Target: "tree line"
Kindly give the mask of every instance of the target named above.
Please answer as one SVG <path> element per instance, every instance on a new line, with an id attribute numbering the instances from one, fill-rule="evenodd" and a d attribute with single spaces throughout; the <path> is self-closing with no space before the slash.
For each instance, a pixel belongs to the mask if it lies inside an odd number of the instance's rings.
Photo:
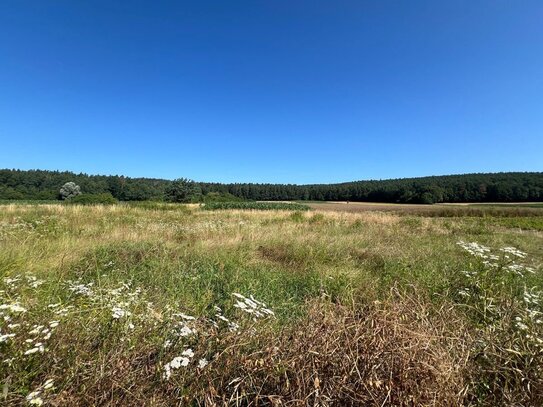
<path id="1" fill-rule="evenodd" d="M 110 194 L 116 199 L 123 201 L 164 200 L 197 200 L 212 196 L 249 200 L 303 200 L 326 201 L 359 201 L 399 203 L 488 202 L 543 201 L 543 172 L 522 172 L 471 174 L 383 180 L 359 181 L 334 184 L 315 184 L 311 185 L 234 183 L 229 184 L 194 182 L 185 180 L 175 181 L 160 179 L 78 174 L 70 172 L 35 170 L 28 171 L 5 169 L 0 171 L 0 200 L 47 200 L 60 199 L 60 189 L 66 182 L 75 182 L 83 194 Z"/>

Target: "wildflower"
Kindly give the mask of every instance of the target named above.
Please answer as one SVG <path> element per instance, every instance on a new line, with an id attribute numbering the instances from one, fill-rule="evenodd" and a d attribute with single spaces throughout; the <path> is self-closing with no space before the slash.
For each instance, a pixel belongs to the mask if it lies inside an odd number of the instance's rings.
<path id="1" fill-rule="evenodd" d="M 5 277 L 4 280 L 5 284 L 12 287 L 16 284 L 15 283 L 21 280 L 19 277 L 12 278 L 8 277 Z"/>
<path id="2" fill-rule="evenodd" d="M 239 330 L 240 327 L 239 324 L 238 324 L 234 322 L 229 322 L 229 329 L 231 332 L 235 332 Z"/>
<path id="3" fill-rule="evenodd" d="M 40 333 L 42 328 L 44 328 L 44 326 L 42 325 L 38 325 L 40 326 L 35 325 L 33 330 L 29 331 L 29 334 L 34 335 L 36 335 Z"/>
<path id="4" fill-rule="evenodd" d="M 114 306 L 112 309 L 112 317 L 115 319 L 119 319 L 125 316 L 130 315 L 131 315 L 131 313 L 118 306 Z"/>
<path id="5" fill-rule="evenodd" d="M 18 303 L 15 303 L 11 304 L 1 304 L 0 306 L 0 310 L 8 310 L 12 312 L 14 312 L 23 313 L 27 311 L 24 307 L 20 306 Z"/>
<path id="6" fill-rule="evenodd" d="M 32 288 L 36 288 L 43 284 L 44 282 L 44 280 L 40 280 L 35 277 L 36 276 L 28 275 L 27 278 L 27 280 Z"/>
<path id="7" fill-rule="evenodd" d="M 3 359 L 3 363 L 9 365 L 7 366 L 12 366 L 12 365 L 15 360 L 15 358 L 9 358 L 4 360 Z"/>
<path id="8" fill-rule="evenodd" d="M 187 315 L 183 313 L 178 313 L 180 314 L 175 314 L 173 315 L 178 316 L 183 319 L 188 320 L 195 320 L 195 317 Z"/>
<path id="9" fill-rule="evenodd" d="M 4 335 L 0 335 L 0 343 L 7 342 L 8 339 L 17 336 L 14 334 L 2 334 Z"/>
<path id="10" fill-rule="evenodd" d="M 66 316 L 71 309 L 75 308 L 74 306 L 70 305 L 59 309 L 55 311 L 55 314 L 61 316 Z"/>
<path id="11" fill-rule="evenodd" d="M 172 368 L 178 368 L 181 366 L 186 367 L 189 363 L 190 361 L 191 360 L 185 357 L 175 357 L 170 364 Z"/>
<path id="12" fill-rule="evenodd" d="M 217 314 L 216 317 L 221 320 L 228 323 L 229 322 L 230 322 L 227 318 L 220 314 Z"/>
<path id="13" fill-rule="evenodd" d="M 463 241 L 459 241 L 457 244 L 474 256 L 486 259 L 490 257 L 486 254 L 490 252 L 490 248 L 487 247 L 474 242 L 467 243 Z"/>
<path id="14" fill-rule="evenodd" d="M 43 399 L 39 397 L 40 392 L 39 391 L 35 391 L 30 393 L 29 393 L 26 398 L 29 402 L 29 404 L 39 406 L 43 405 Z"/>
<path id="15" fill-rule="evenodd" d="M 196 329 L 191 327 L 184 323 L 180 323 L 177 331 L 173 331 L 179 336 L 184 337 L 197 333 Z"/>
<path id="16" fill-rule="evenodd" d="M 500 251 L 513 255 L 517 257 L 522 258 L 526 257 L 527 254 L 514 247 L 503 247 L 505 248 L 501 248 Z"/>
<path id="17" fill-rule="evenodd" d="M 522 265 L 516 264 L 511 264 L 506 267 L 507 270 L 511 272 L 515 273 L 520 276 L 523 277 L 523 272 L 525 269 L 526 268 Z"/>
<path id="18" fill-rule="evenodd" d="M 78 294 L 90 297 L 94 294 L 92 290 L 93 283 L 84 284 L 80 283 L 75 283 L 71 281 L 68 281 L 68 290 L 72 291 L 74 294 Z"/>
<path id="19" fill-rule="evenodd" d="M 43 353 L 45 349 L 42 343 L 36 343 L 34 346 L 34 348 L 32 348 L 24 352 L 24 355 L 30 355 L 38 352 Z"/>
<path id="20" fill-rule="evenodd" d="M 259 317 L 261 318 L 269 315 L 273 316 L 274 314 L 265 304 L 255 299 L 252 295 L 248 298 L 238 293 L 231 294 L 238 298 L 234 306 L 247 313 L 252 314 L 255 318 Z"/>
<path id="21" fill-rule="evenodd" d="M 164 365 L 164 372 L 163 377 L 167 379 L 171 377 L 172 372 L 170 371 L 177 369 L 181 367 L 187 367 L 190 361 L 194 355 L 193 349 L 186 349 L 182 354 L 182 356 L 178 356 L 174 358 L 168 363 Z"/>
<path id="22" fill-rule="evenodd" d="M 464 297 L 468 297 L 470 296 L 469 291 L 469 289 L 467 288 L 463 289 L 462 289 L 458 291 L 458 294 Z"/>
<path id="23" fill-rule="evenodd" d="M 207 366 L 209 362 L 204 358 L 201 358 L 198 363 L 198 368 L 201 369 L 202 369 Z"/>
<path id="24" fill-rule="evenodd" d="M 516 324 L 519 329 L 522 330 L 528 330 L 528 326 L 522 322 L 517 322 Z"/>
<path id="25" fill-rule="evenodd" d="M 483 260 L 483 264 L 488 267 L 496 268 L 499 267 L 499 264 L 495 262 L 492 262 L 488 260 Z"/>
<path id="26" fill-rule="evenodd" d="M 42 392 L 46 390 L 50 390 L 53 386 L 53 379 L 49 379 L 44 382 L 44 384 L 37 389 L 27 395 L 26 398 L 28 401 L 30 405 L 35 405 L 39 406 L 43 405 L 44 401 L 43 400 L 40 396 Z"/>
<path id="27" fill-rule="evenodd" d="M 53 379 L 49 379 L 42 385 L 43 389 L 47 390 L 53 387 L 53 383 L 54 383 Z"/>

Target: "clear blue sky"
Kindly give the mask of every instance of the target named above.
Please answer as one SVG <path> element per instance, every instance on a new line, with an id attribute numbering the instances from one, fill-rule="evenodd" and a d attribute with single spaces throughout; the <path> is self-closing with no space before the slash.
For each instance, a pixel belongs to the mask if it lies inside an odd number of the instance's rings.
<path id="1" fill-rule="evenodd" d="M 0 2 L 0 168 L 57 169 L 91 173 L 170 178 L 187 177 L 200 181 L 314 183 L 472 172 L 543 171 L 543 1 L 475 1 L 292 1 L 142 1 L 4 0 Z"/>

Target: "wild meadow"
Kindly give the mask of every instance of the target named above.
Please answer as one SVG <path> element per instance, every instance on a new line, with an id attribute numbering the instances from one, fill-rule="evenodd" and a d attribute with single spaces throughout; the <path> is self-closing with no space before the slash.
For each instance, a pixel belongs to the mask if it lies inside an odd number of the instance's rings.
<path id="1" fill-rule="evenodd" d="M 224 208 L 203 210 L 199 205 L 149 204 L 127 205 L 4 204 L 0 208 L 0 405 L 93 406 L 97 405 L 154 406 L 305 406 L 459 406 L 543 406 L 543 247 L 542 214 L 474 216 L 469 211 L 446 216 L 375 211 L 343 212 L 320 210 L 255 210 Z"/>

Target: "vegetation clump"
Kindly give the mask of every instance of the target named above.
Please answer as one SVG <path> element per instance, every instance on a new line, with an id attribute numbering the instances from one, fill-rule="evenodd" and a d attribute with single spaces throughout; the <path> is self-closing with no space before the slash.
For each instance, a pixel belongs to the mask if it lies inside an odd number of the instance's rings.
<path id="1" fill-rule="evenodd" d="M 201 209 L 208 210 L 226 210 L 230 209 L 253 210 L 283 210 L 302 211 L 306 211 L 310 209 L 307 205 L 297 203 L 269 202 L 247 202 L 240 201 L 236 202 L 208 202 L 203 205 Z"/>
<path id="2" fill-rule="evenodd" d="M 172 202 L 180 203 L 194 201 L 199 199 L 199 195 L 201 195 L 201 190 L 198 184 L 197 185 L 194 181 L 183 178 L 179 178 L 171 182 L 165 189 L 164 195 L 166 200 Z"/>

